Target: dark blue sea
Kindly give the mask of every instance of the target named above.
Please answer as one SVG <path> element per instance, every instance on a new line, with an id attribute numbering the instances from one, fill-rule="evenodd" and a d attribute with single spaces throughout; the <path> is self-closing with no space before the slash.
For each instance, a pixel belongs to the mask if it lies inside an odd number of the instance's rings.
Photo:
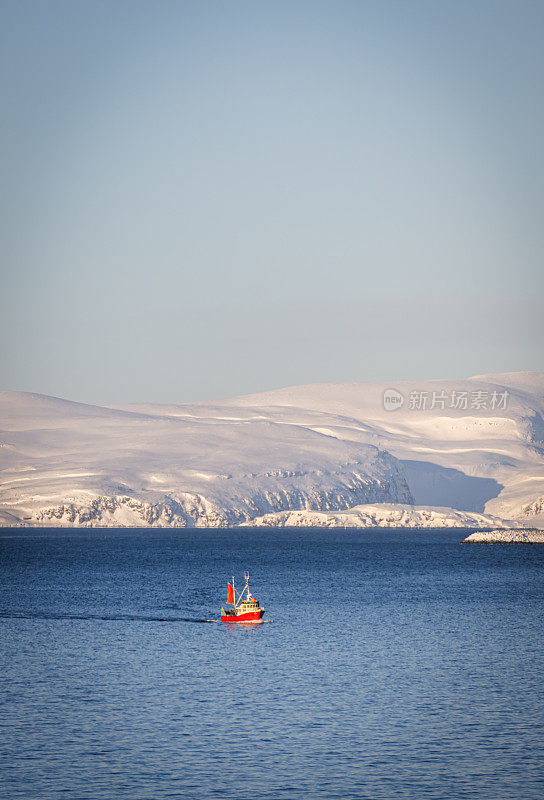
<path id="1" fill-rule="evenodd" d="M 1 632 L 0 795 L 10 800 L 214 800 L 340 800 L 361 799 L 536 800 L 544 797 L 544 547 L 525 545 L 459 545 L 466 532 L 279 530 L 251 531 L 7 532 L 0 537 L 0 628 Z M 257 627 L 232 627 L 216 622 L 229 576 L 241 577 L 249 569 L 254 593 L 266 609 L 267 623 Z"/>

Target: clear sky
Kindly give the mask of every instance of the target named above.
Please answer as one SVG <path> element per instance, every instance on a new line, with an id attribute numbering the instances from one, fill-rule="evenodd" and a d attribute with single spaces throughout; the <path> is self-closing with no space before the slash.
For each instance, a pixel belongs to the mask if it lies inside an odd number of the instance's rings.
<path id="1" fill-rule="evenodd" d="M 178 401 L 223 397 L 308 382 L 458 377 L 485 372 L 543 368 L 544 140 L 544 2 L 311 0 L 159 2 L 2 0 L 0 24 L 2 111 L 1 140 L 2 388 L 35 391 L 89 402 Z"/>

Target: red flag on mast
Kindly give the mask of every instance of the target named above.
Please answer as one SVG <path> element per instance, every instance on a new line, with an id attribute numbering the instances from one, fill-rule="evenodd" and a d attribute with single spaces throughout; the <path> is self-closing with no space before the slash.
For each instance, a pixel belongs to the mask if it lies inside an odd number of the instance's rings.
<path id="1" fill-rule="evenodd" d="M 234 603 L 234 591 L 233 586 L 232 586 L 229 581 L 228 585 L 227 596 L 227 603 Z"/>

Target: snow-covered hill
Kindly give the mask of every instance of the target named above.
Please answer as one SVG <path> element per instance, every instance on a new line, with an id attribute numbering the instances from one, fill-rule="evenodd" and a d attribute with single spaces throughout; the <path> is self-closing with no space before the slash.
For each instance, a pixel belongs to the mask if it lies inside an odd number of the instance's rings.
<path id="1" fill-rule="evenodd" d="M 432 381 L 409 384 L 314 384 L 210 403 L 97 407 L 30 393 L 5 392 L 0 394 L 0 523 L 13 524 L 171 526 L 225 526 L 242 524 L 381 525 L 498 527 L 503 519 L 534 526 L 544 524 L 544 376 L 541 372 L 480 376 L 463 381 Z M 384 409 L 384 390 L 393 389 L 404 397 L 403 406 L 393 411 Z"/>
<path id="2" fill-rule="evenodd" d="M 445 508 L 383 503 L 384 504 L 365 504 L 343 511 L 332 511 L 326 512 L 309 510 L 305 511 L 299 510 L 276 512 L 267 514 L 241 525 L 259 527 L 328 527 L 351 528 L 375 528 L 379 527 L 396 528 L 487 528 L 491 524 L 508 528 L 512 523 L 485 515 Z"/>

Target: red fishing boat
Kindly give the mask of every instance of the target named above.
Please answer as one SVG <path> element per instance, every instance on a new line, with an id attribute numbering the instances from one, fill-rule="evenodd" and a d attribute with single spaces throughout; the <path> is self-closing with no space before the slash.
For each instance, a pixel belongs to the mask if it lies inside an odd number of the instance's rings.
<path id="1" fill-rule="evenodd" d="M 249 586 L 249 572 L 244 572 L 245 585 L 239 594 L 236 590 L 233 577 L 232 583 L 228 582 L 226 608 L 221 607 L 221 621 L 233 623 L 256 624 L 260 624 L 265 610 L 254 597 L 250 591 Z"/>

